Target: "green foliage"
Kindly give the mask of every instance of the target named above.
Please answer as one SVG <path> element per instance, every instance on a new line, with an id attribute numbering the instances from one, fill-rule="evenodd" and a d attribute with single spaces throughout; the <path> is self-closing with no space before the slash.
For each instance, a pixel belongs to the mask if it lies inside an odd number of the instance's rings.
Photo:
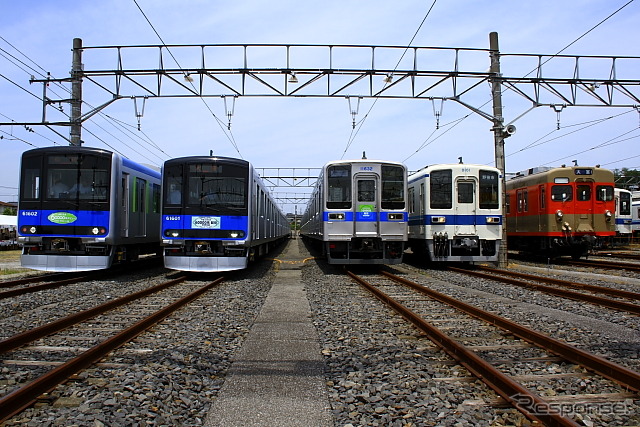
<path id="1" fill-rule="evenodd" d="M 16 208 L 9 207 L 5 207 L 2 214 L 4 215 L 15 216 L 17 215 L 17 211 Z"/>
<path id="2" fill-rule="evenodd" d="M 633 169 L 623 168 L 621 169 L 614 169 L 614 179 L 616 187 L 623 188 L 631 190 L 640 190 L 640 171 Z"/>

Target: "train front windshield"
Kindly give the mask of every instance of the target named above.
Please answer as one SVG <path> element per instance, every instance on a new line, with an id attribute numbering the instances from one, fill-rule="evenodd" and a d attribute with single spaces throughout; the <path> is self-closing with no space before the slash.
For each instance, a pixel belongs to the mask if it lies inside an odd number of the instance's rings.
<path id="1" fill-rule="evenodd" d="M 83 153 L 44 153 L 23 157 L 20 200 L 22 208 L 36 208 L 30 205 L 42 203 L 49 205 L 63 206 L 69 209 L 108 210 L 111 154 Z"/>
<path id="2" fill-rule="evenodd" d="M 164 172 L 165 188 L 165 207 L 182 207 L 193 213 L 221 214 L 234 215 L 247 215 L 247 187 L 248 167 L 244 166 L 219 163 L 192 163 L 187 165 L 177 164 L 166 167 Z"/>

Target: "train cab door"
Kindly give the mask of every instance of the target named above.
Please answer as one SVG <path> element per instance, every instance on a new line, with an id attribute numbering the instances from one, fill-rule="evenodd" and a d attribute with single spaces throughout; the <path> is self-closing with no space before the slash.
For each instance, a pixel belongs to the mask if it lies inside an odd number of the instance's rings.
<path id="1" fill-rule="evenodd" d="M 122 173 L 121 182 L 121 187 L 122 195 L 120 207 L 120 231 L 121 237 L 128 237 L 129 235 L 130 218 L 129 213 L 130 194 L 129 179 L 129 174 L 125 173 Z"/>
<path id="2" fill-rule="evenodd" d="M 378 223 L 379 220 L 378 215 L 377 190 L 377 180 L 375 175 L 359 175 L 356 180 L 356 194 L 355 215 L 356 219 L 354 222 L 354 235 L 357 237 L 377 237 L 379 228 Z"/>
<path id="3" fill-rule="evenodd" d="M 594 184 L 592 180 L 584 179 L 581 178 L 576 180 L 574 208 L 575 217 L 577 220 L 576 232 L 593 232 L 595 229 L 594 218 L 593 211 L 594 213 L 595 203 Z"/>
<path id="4" fill-rule="evenodd" d="M 456 200 L 455 207 L 455 236 L 468 235 L 477 235 L 476 219 L 477 209 L 476 190 L 477 186 L 474 180 L 461 178 L 456 180 L 455 185 L 455 196 Z"/>

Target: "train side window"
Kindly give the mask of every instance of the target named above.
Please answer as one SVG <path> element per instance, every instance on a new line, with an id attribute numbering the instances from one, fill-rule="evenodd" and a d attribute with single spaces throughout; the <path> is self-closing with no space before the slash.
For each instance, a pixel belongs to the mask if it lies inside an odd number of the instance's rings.
<path id="1" fill-rule="evenodd" d="M 479 177 L 479 207 L 482 209 L 495 209 L 499 208 L 499 184 L 498 173 L 492 171 L 480 170 Z"/>
<path id="2" fill-rule="evenodd" d="M 408 189 L 409 207 L 409 213 L 411 214 L 415 212 L 415 187 L 412 187 Z"/>
<path id="3" fill-rule="evenodd" d="M 351 165 L 335 165 L 327 168 L 327 209 L 351 209 Z"/>
<path id="4" fill-rule="evenodd" d="M 160 185 L 154 183 L 153 185 L 152 183 L 152 202 L 153 212 L 155 213 L 159 213 L 160 211 L 161 189 Z"/>
<path id="5" fill-rule="evenodd" d="M 430 173 L 430 207 L 433 209 L 452 209 L 452 170 L 435 170 Z"/>
<path id="6" fill-rule="evenodd" d="M 551 191 L 551 201 L 564 202 L 571 201 L 573 197 L 572 187 L 569 185 L 553 185 Z"/>
<path id="7" fill-rule="evenodd" d="M 596 189 L 596 200 L 598 201 L 602 201 L 606 202 L 608 201 L 612 201 L 614 196 L 614 190 L 613 186 L 607 185 L 599 185 Z"/>
<path id="8" fill-rule="evenodd" d="M 523 197 L 522 190 L 518 190 L 517 193 L 517 210 L 518 212 L 522 212 L 523 210 L 523 203 L 522 199 Z"/>
<path id="9" fill-rule="evenodd" d="M 506 213 L 509 214 L 510 214 L 511 199 L 511 195 L 507 193 L 505 203 Z"/>
<path id="10" fill-rule="evenodd" d="M 523 195 L 523 208 L 524 212 L 528 212 L 528 190 L 524 190 Z"/>
<path id="11" fill-rule="evenodd" d="M 591 198 L 591 186 L 582 184 L 583 185 L 577 185 L 576 190 L 576 197 L 578 201 L 589 201 Z"/>

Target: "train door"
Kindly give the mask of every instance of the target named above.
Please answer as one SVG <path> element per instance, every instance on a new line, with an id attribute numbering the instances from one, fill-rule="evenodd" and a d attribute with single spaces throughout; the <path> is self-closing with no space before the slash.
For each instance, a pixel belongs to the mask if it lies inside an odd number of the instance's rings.
<path id="1" fill-rule="evenodd" d="M 455 195 L 456 199 L 455 208 L 455 236 L 470 235 L 477 235 L 476 218 L 477 211 L 476 190 L 476 184 L 475 180 L 466 178 L 456 179 L 455 188 Z"/>
<path id="2" fill-rule="evenodd" d="M 356 201 L 355 210 L 356 208 L 354 227 L 355 236 L 360 237 L 365 237 L 378 236 L 378 223 L 377 186 L 377 180 L 375 175 L 358 175 L 356 181 Z"/>
<path id="3" fill-rule="evenodd" d="M 130 216 L 129 213 L 130 194 L 129 187 L 129 174 L 125 173 L 122 173 L 121 182 L 121 188 L 122 194 L 120 210 L 121 226 L 121 237 L 128 237 L 129 235 Z"/>
<path id="4" fill-rule="evenodd" d="M 140 178 L 136 178 L 134 208 L 135 221 L 134 226 L 135 226 L 134 235 L 137 237 L 142 237 L 146 236 L 146 229 L 147 193 L 147 184 L 146 180 Z"/>
<path id="5" fill-rule="evenodd" d="M 594 208 L 595 198 L 593 194 L 593 181 L 585 179 L 576 179 L 576 192 L 574 206 L 574 212 L 577 222 L 577 226 L 575 231 L 579 233 L 584 232 L 593 232 L 595 225 L 593 222 L 594 218 Z"/>
<path id="6" fill-rule="evenodd" d="M 538 186 L 539 193 L 538 206 L 538 232 L 544 231 L 550 229 L 550 225 L 546 224 L 549 222 L 549 218 L 546 214 L 546 189 L 544 184 Z M 555 217 L 550 220 L 555 221 Z"/>

